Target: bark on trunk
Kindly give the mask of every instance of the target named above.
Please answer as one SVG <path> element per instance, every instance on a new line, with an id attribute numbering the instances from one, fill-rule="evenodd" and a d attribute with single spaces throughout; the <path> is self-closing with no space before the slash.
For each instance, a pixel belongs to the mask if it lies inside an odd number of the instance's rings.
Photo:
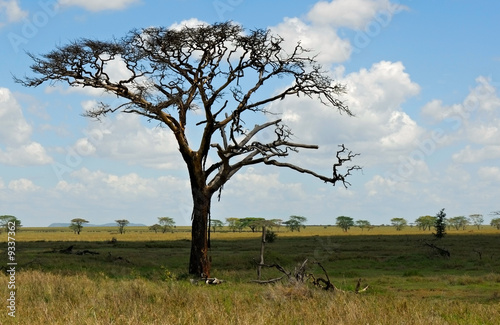
<path id="1" fill-rule="evenodd" d="M 208 255 L 208 249 L 209 245 L 208 240 L 208 222 L 210 211 L 211 194 L 204 189 L 192 188 L 193 200 L 192 229 L 192 237 L 189 267 L 189 273 L 204 277 L 210 277 L 210 269 L 211 265 L 209 256 Z"/>
<path id="2" fill-rule="evenodd" d="M 266 240 L 266 226 L 262 226 L 262 232 L 261 245 L 260 256 L 260 260 L 257 271 L 257 279 L 260 280 L 261 280 L 261 272 L 262 266 L 265 262 L 264 261 L 264 256 Z"/>

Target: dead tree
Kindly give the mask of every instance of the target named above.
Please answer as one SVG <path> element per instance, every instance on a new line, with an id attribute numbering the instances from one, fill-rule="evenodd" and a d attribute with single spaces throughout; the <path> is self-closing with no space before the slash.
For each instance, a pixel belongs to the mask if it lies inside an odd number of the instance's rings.
<path id="1" fill-rule="evenodd" d="M 209 225 L 212 196 L 217 192 L 219 197 L 225 183 L 244 167 L 261 164 L 283 168 L 306 174 L 333 185 L 339 182 L 345 186 L 350 185 L 347 179 L 360 166 L 345 166 L 356 156 L 342 144 L 333 159 L 331 175 L 326 176 L 283 160 L 291 154 L 303 149 L 318 149 L 317 145 L 292 142 L 292 130 L 279 118 L 269 112 L 269 105 L 290 97 L 301 96 L 312 98 L 349 116 L 353 114 L 340 98 L 346 91 L 345 86 L 335 82 L 310 53 L 298 43 L 292 50 L 285 49 L 283 38 L 263 29 L 245 31 L 241 26 L 227 22 L 193 27 L 172 28 L 154 27 L 131 31 L 125 37 L 107 41 L 80 39 L 42 55 L 29 54 L 33 62 L 30 68 L 37 76 L 14 79 L 25 86 L 32 87 L 59 82 L 75 87 L 97 88 L 120 98 L 115 107 L 101 101 L 84 115 L 99 120 L 108 114 L 118 112 L 138 114 L 167 128 L 172 132 L 189 174 L 193 204 L 191 250 L 189 264 L 189 274 L 210 275 L 209 240 Z M 244 123 L 255 114 L 266 114 L 265 121 L 252 127 Z M 265 90 L 277 79 L 283 79 L 286 84 L 276 92 Z M 111 69 L 113 65 L 123 67 L 126 75 L 119 78 Z M 200 134 L 198 139 L 188 138 L 194 134 Z"/>

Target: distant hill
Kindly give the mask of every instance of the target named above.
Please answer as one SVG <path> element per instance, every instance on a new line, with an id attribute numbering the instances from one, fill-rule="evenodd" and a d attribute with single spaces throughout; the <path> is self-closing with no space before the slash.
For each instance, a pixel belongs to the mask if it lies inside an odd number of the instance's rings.
<path id="1" fill-rule="evenodd" d="M 109 223 L 98 225 L 88 223 L 90 224 L 84 224 L 84 227 L 114 227 L 118 225 L 115 223 Z M 70 223 L 53 223 L 48 226 L 49 227 L 69 227 L 70 225 Z M 130 223 L 126 226 L 137 227 L 144 227 L 147 225 L 142 224 Z"/>

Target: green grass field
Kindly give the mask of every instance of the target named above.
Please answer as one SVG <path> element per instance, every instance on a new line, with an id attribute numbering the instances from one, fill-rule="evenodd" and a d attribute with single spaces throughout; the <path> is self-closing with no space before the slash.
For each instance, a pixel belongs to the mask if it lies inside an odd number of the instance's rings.
<path id="1" fill-rule="evenodd" d="M 127 228 L 125 234 L 117 234 L 117 228 L 85 228 L 79 236 L 64 228 L 24 228 L 16 234 L 16 318 L 8 317 L 6 306 L 0 316 L 0 324 L 298 324 L 500 324 L 500 231 L 486 226 L 480 230 L 470 227 L 464 231 L 449 230 L 445 238 L 435 241 L 431 233 L 408 227 L 399 232 L 390 227 L 377 227 L 369 231 L 355 228 L 346 233 L 335 227 L 309 226 L 299 232 L 290 232 L 280 228 L 276 242 L 266 244 L 265 262 L 269 264 L 276 263 L 291 271 L 306 259 L 320 262 L 328 272 L 330 279 L 341 291 L 333 292 L 320 290 L 310 285 L 291 285 L 285 282 L 272 285 L 261 285 L 249 282 L 257 277 L 254 261 L 259 259 L 260 233 L 219 231 L 211 234 L 212 275 L 226 281 L 220 286 L 192 285 L 187 270 L 190 246 L 190 227 L 177 227 L 173 233 L 152 233 L 145 227 Z M 0 292 L 5 302 L 9 295 L 9 276 L 2 272 L 0 279 Z M 0 234 L 3 262 L 0 267 L 7 269 L 7 233 Z M 424 243 L 432 243 L 451 252 L 449 258 L 443 257 Z M 370 287 L 361 294 L 352 293 L 359 278 Z M 274 269 L 263 269 L 263 277 L 269 279 L 282 275 Z M 321 269 L 310 262 L 308 272 L 323 277 Z M 72 245 L 72 255 L 62 252 Z"/>

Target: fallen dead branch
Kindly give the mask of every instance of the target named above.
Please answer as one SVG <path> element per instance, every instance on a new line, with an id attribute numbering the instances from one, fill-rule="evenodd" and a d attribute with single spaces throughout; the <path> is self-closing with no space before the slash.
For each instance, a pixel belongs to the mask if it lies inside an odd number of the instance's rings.
<path id="1" fill-rule="evenodd" d="M 434 244 L 425 242 L 425 245 L 429 247 L 434 249 L 437 253 L 443 257 L 448 258 L 450 258 L 451 255 L 449 251 L 445 249 L 435 246 Z"/>
<path id="2" fill-rule="evenodd" d="M 276 268 L 276 269 L 284 274 L 284 275 L 280 277 L 267 280 L 251 280 L 251 282 L 261 284 L 268 284 L 275 283 L 284 279 L 286 279 L 291 283 L 305 283 L 309 280 L 312 280 L 312 284 L 317 287 L 327 291 L 329 290 L 334 291 L 346 292 L 345 291 L 338 289 L 331 281 L 326 270 L 323 265 L 319 262 L 312 262 L 321 268 L 324 274 L 324 277 L 318 277 L 311 273 L 307 273 L 306 270 L 308 259 L 306 259 L 300 266 L 295 268 L 294 272 L 288 271 L 279 264 L 273 264 L 269 265 L 265 264 L 257 264 L 258 267 Z M 355 289 L 355 293 L 365 292 L 369 287 L 367 284 L 364 288 L 361 288 L 361 277 L 358 281 Z"/>

